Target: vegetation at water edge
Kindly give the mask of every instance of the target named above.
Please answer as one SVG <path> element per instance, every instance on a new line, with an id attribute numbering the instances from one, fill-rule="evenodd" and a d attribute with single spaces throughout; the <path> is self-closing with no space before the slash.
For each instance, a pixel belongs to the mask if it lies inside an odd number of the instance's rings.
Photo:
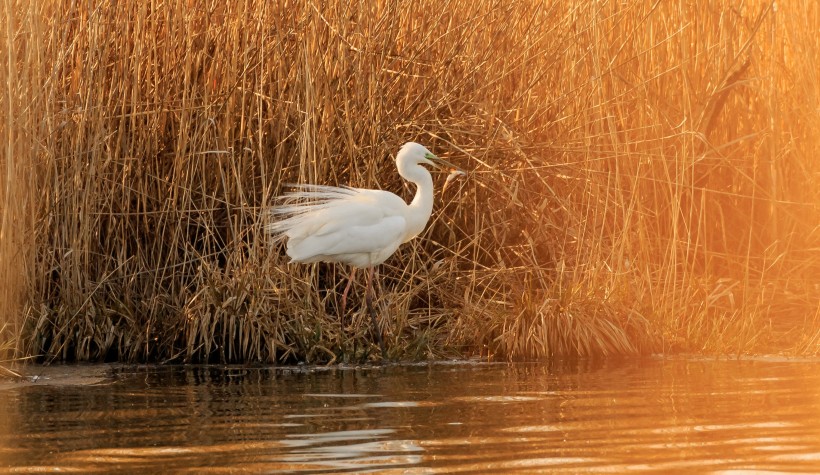
<path id="1" fill-rule="evenodd" d="M 747 2 L 731 7 L 719 2 L 553 2 L 419 1 L 349 2 L 30 1 L 12 0 L 3 4 L 0 82 L 9 85 L 0 98 L 1 171 L 0 348 L 8 357 L 35 356 L 45 360 L 192 362 L 333 362 L 380 358 L 363 307 L 363 280 L 355 285 L 343 319 L 336 312 L 348 270 L 335 265 L 295 265 L 262 233 L 271 201 L 291 182 L 383 188 L 411 198 L 391 159 L 404 141 L 417 141 L 472 173 L 438 196 L 429 228 L 380 267 L 381 325 L 390 358 L 409 359 L 465 355 L 515 359 L 649 352 L 747 353 L 781 351 L 796 354 L 820 353 L 820 34 L 820 6 L 814 2 Z"/>

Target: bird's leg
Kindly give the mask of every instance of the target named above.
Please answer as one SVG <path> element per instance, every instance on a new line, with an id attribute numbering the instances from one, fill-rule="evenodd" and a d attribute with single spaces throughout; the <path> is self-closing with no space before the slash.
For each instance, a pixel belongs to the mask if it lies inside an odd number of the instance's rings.
<path id="1" fill-rule="evenodd" d="M 386 352 L 380 329 L 378 327 L 376 311 L 374 305 L 372 281 L 374 271 L 374 267 L 372 266 L 368 268 L 366 296 L 366 302 L 370 313 L 373 330 L 375 334 L 382 354 L 382 358 L 386 358 Z"/>
<path id="2" fill-rule="evenodd" d="M 343 336 L 347 337 L 347 333 L 345 329 L 345 323 L 344 323 L 347 298 L 349 292 L 356 275 L 356 267 L 351 267 L 351 269 L 347 283 L 341 295 L 341 301 L 338 310 L 338 314 L 341 332 Z M 354 337 L 353 342 L 353 348 L 352 353 L 355 358 L 356 348 L 356 341 Z"/>
<path id="3" fill-rule="evenodd" d="M 350 290 L 352 284 L 355 279 L 356 269 L 358 269 L 352 266 L 350 276 L 341 296 L 341 301 L 339 314 L 339 318 L 343 326 L 343 321 L 345 313 L 347 297 Z"/>

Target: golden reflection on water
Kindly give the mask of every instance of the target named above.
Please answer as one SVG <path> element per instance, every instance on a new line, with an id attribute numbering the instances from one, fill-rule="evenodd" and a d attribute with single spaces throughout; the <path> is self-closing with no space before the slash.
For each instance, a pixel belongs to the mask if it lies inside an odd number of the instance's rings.
<path id="1" fill-rule="evenodd" d="M 556 365 L 456 363 L 355 368 L 119 368 L 113 378 L 91 385 L 37 383 L 0 389 L 0 467 L 15 473 L 54 471 L 91 473 L 95 471 L 274 472 L 325 473 L 375 471 L 382 473 L 554 473 L 646 471 L 820 471 L 820 361 L 654 359 Z"/>

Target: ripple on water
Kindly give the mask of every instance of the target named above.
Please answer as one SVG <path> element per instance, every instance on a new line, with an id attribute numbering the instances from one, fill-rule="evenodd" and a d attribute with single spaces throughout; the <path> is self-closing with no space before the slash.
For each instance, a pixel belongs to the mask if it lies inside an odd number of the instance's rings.
<path id="1" fill-rule="evenodd" d="M 321 368 L 244 368 L 223 372 L 219 367 L 125 368 L 104 385 L 26 385 L 3 390 L 4 404 L 0 404 L 0 454 L 8 471 L 139 472 L 227 472 L 240 468 L 249 472 L 512 473 L 553 473 L 651 471 L 741 473 L 745 471 L 820 472 L 820 361 L 771 361 L 689 360 L 681 358 L 592 362 L 573 364 L 418 364 L 336 370 Z"/>

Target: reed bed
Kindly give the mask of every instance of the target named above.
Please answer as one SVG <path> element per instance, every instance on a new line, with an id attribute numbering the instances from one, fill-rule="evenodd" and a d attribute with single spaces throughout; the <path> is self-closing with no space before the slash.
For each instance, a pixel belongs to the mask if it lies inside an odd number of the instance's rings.
<path id="1" fill-rule="evenodd" d="M 747 353 L 780 351 L 816 355 L 820 349 L 820 86 L 820 8 L 813 2 L 747 2 L 729 8 L 720 2 L 505 2 L 426 0 L 358 3 L 262 1 L 212 2 L 74 2 L 10 0 L 4 3 L 3 73 L 10 89 L 2 98 L 5 178 L 0 272 L 16 276 L 2 287 L 6 336 L 18 353 L 48 360 L 190 362 L 341 362 L 380 358 L 363 311 L 361 283 L 353 289 L 346 314 L 338 317 L 338 296 L 349 270 L 335 265 L 293 265 L 263 233 L 271 201 L 291 182 L 385 188 L 410 198 L 390 160 L 403 142 L 414 140 L 473 173 L 440 197 L 427 231 L 380 267 L 379 307 L 389 358 L 414 359 L 467 355 L 514 359 L 657 352 Z"/>
<path id="2" fill-rule="evenodd" d="M 8 46 L 15 43 L 12 34 L 16 29 L 14 16 L 3 16 L 3 38 L 0 42 L 4 66 L 0 70 L 0 81 L 8 86 L 0 98 L 0 135 L 4 139 L 0 157 L 0 180 L 2 184 L 0 191 L 0 378 L 17 375 L 8 368 L 18 351 L 18 337 L 21 333 L 19 316 L 23 306 L 28 285 L 27 268 L 32 256 L 33 246 L 25 232 L 31 225 L 31 202 L 29 192 L 29 179 L 32 175 L 25 147 L 31 143 L 24 131 L 31 123 L 33 116 L 26 108 L 27 98 L 21 95 L 22 90 L 13 86 L 27 79 L 27 71 L 18 71 L 18 51 Z"/>

